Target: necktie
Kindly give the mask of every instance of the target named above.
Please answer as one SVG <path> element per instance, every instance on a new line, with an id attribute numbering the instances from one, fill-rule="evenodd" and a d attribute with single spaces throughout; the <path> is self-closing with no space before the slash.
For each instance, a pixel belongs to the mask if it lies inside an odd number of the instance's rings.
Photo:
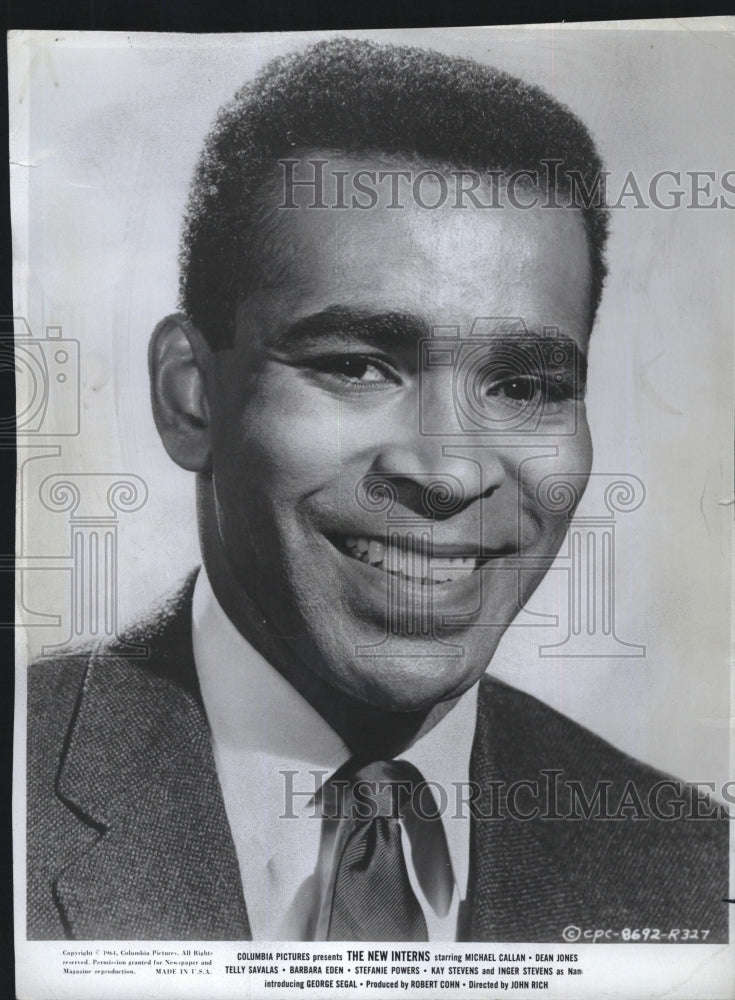
<path id="1" fill-rule="evenodd" d="M 423 912 L 411 886 L 401 842 L 400 816 L 411 830 L 412 862 L 423 887 L 439 899 L 438 907 L 448 909 L 452 892 L 451 869 L 440 820 L 428 792 L 422 798 L 432 803 L 418 812 L 411 806 L 414 790 L 423 782 L 419 771 L 407 762 L 381 761 L 358 767 L 351 762 L 338 772 L 329 784 L 343 793 L 338 796 L 340 829 L 337 840 L 337 857 L 328 934 L 328 940 L 427 941 L 428 931 Z"/>

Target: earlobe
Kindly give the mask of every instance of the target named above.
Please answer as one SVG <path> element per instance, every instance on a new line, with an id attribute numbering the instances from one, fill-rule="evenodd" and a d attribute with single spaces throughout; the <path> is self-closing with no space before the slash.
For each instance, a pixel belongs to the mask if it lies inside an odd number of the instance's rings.
<path id="1" fill-rule="evenodd" d="M 149 369 L 153 415 L 162 442 L 169 456 L 184 469 L 197 472 L 208 472 L 210 467 L 210 417 L 204 370 L 204 364 L 208 349 L 202 335 L 183 315 L 173 314 L 161 321 L 153 331 L 149 347 Z"/>

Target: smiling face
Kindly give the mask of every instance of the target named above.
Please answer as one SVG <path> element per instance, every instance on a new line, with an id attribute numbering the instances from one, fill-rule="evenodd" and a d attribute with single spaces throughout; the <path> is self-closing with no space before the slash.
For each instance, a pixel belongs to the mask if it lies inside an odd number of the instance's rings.
<path id="1" fill-rule="evenodd" d="M 577 211 L 553 209 L 483 211 L 475 208 L 426 210 L 410 204 L 402 210 L 290 210 L 277 220 L 277 241 L 260 268 L 271 277 L 240 303 L 235 345 L 210 354 L 206 366 L 211 472 L 205 508 L 204 555 L 215 591 L 236 622 L 238 599 L 250 601 L 298 657 L 328 685 L 376 708 L 403 711 L 423 709 L 462 693 L 482 675 L 504 630 L 542 578 L 566 531 L 566 514 L 546 510 L 535 491 L 545 475 L 590 472 L 591 446 L 584 411 L 584 365 L 590 313 L 590 265 L 585 231 Z M 353 169 L 366 164 L 331 160 L 332 169 Z"/>

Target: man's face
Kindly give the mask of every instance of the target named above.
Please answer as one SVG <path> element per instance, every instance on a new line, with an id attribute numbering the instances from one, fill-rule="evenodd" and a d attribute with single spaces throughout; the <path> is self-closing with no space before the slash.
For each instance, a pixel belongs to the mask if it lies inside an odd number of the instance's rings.
<path id="1" fill-rule="evenodd" d="M 425 708 L 466 691 L 484 671 L 505 628 L 543 577 L 566 532 L 567 512 L 550 511 L 535 490 L 547 475 L 589 474 L 591 449 L 582 396 L 590 309 L 590 263 L 580 213 L 562 209 L 424 209 L 407 201 L 403 209 L 282 210 L 261 267 L 268 279 L 240 305 L 235 345 L 214 354 L 207 384 L 212 421 L 212 473 L 216 504 L 216 538 L 232 576 L 271 625 L 331 685 L 376 707 L 404 711 Z M 330 169 L 354 170 L 367 164 L 332 159 Z"/>

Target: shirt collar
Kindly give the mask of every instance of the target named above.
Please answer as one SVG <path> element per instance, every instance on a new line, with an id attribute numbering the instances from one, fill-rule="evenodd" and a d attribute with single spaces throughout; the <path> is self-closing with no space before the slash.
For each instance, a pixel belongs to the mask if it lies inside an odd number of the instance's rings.
<path id="1" fill-rule="evenodd" d="M 470 818 L 464 791 L 469 781 L 469 764 L 476 723 L 478 688 L 476 683 L 439 722 L 399 757 L 416 766 L 427 782 L 436 783 L 431 786 L 440 809 L 455 880 L 463 899 L 466 893 L 469 865 Z"/>

